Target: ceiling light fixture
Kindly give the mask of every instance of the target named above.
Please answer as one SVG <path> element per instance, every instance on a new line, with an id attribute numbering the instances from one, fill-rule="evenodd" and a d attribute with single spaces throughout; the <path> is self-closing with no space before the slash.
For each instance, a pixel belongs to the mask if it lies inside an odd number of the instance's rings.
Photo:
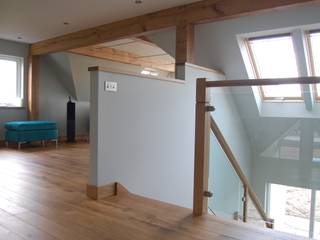
<path id="1" fill-rule="evenodd" d="M 146 68 L 142 70 L 141 73 L 141 74 L 146 75 L 157 76 L 160 74 L 158 72 L 154 70 L 149 68 Z"/>
<path id="2" fill-rule="evenodd" d="M 146 75 L 150 75 L 151 73 L 151 72 L 147 70 L 143 70 L 142 69 L 141 74 Z"/>
<path id="3" fill-rule="evenodd" d="M 69 22 L 63 22 L 63 25 L 67 25 L 65 26 L 69 25 Z"/>
<path id="4" fill-rule="evenodd" d="M 17 39 L 20 40 L 23 38 L 19 36 L 18 35 Z"/>
<path id="5" fill-rule="evenodd" d="M 135 0 L 134 3 L 137 4 L 142 4 L 144 2 L 141 0 Z"/>

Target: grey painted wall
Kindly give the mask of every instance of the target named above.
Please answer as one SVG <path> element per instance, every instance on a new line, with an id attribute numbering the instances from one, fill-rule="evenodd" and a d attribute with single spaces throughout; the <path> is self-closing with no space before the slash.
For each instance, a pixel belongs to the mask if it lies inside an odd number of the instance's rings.
<path id="1" fill-rule="evenodd" d="M 58 125 L 59 129 L 59 136 L 66 136 L 66 105 L 68 98 L 71 94 L 61 78 L 62 75 L 58 68 L 53 65 L 51 55 L 41 57 L 40 62 L 40 73 L 39 77 L 40 81 L 39 86 L 40 90 L 39 95 L 39 116 L 40 120 L 49 120 L 56 121 Z M 77 135 L 88 135 L 89 131 L 89 102 L 76 101 L 76 127 Z"/>
<path id="2" fill-rule="evenodd" d="M 176 30 L 175 28 L 172 28 L 164 30 L 149 34 L 147 36 L 150 40 L 156 44 L 166 52 L 170 55 L 175 58 L 176 50 Z"/>
<path id="3" fill-rule="evenodd" d="M 23 57 L 24 59 L 24 98 L 25 102 L 24 107 L 20 108 L 1 108 L 0 106 L 0 140 L 4 139 L 4 129 L 3 124 L 8 121 L 13 121 L 26 120 L 27 118 L 26 100 L 27 92 L 26 84 L 27 82 L 28 59 L 29 49 L 29 45 L 27 44 L 10 41 L 0 39 L 0 54 L 10 55 L 14 56 Z"/>
<path id="4" fill-rule="evenodd" d="M 294 29 L 298 26 L 313 24 L 319 26 L 320 20 L 320 5 L 293 8 L 285 10 L 271 12 L 254 16 L 245 17 L 213 23 L 198 25 L 196 27 L 196 63 L 200 65 L 222 70 L 226 75 L 227 79 L 246 79 L 248 76 L 236 36 L 249 33 L 271 31 L 275 29 L 283 29 L 287 28 Z M 280 138 L 282 134 L 294 124 L 298 119 L 292 118 L 260 117 L 258 109 L 251 89 L 243 88 L 239 89 L 232 89 L 233 96 L 229 96 L 235 100 L 238 111 L 244 121 L 245 129 L 250 140 L 251 146 L 251 150 L 254 155 L 254 159 L 252 162 L 252 182 L 262 202 L 264 202 L 266 186 L 267 182 L 289 183 L 293 175 L 301 176 L 301 172 L 297 172 L 296 161 L 285 161 L 293 164 L 289 169 L 287 164 L 271 165 L 267 165 L 278 162 L 260 158 L 259 155 L 263 149 L 269 146 Z M 294 182 L 301 186 L 306 186 L 306 181 L 301 177 L 297 177 Z M 273 170 L 278 174 L 270 174 L 271 177 L 266 177 L 266 172 Z M 303 161 L 300 161 L 299 166 L 303 167 Z M 301 157 L 309 161 L 310 157 Z M 219 111 L 219 105 L 217 104 L 217 111 Z M 311 186 L 309 181 L 307 186 Z"/>
<path id="5" fill-rule="evenodd" d="M 191 208 L 193 192 L 194 136 L 195 85 L 197 77 L 207 77 L 212 80 L 224 79 L 224 76 L 211 71 L 207 71 L 188 65 L 184 67 L 179 67 L 178 72 L 186 78 L 185 84 L 162 81 L 120 74 L 101 72 L 91 73 L 91 129 L 91 154 L 92 158 L 91 166 L 90 183 L 101 186 L 115 181 L 119 181 L 134 193 Z M 222 130 L 234 149 L 235 153 L 246 173 L 250 175 L 250 163 L 251 157 L 248 145 L 248 140 L 232 99 L 226 98 L 230 93 L 223 91 L 213 92 L 212 100 L 214 105 L 221 105 L 225 111 L 220 111 L 214 116 L 219 125 L 223 125 Z M 225 190 L 224 197 L 238 199 L 240 188 L 236 185 L 238 192 L 234 192 L 234 185 L 227 183 L 223 186 Z M 220 169 L 220 175 L 214 174 L 211 166 L 210 188 L 213 188 L 213 181 L 220 181 L 229 174 L 215 164 L 215 170 Z M 105 92 L 103 86 L 105 80 L 118 82 L 118 92 Z M 217 203 L 222 210 L 234 208 L 223 199 L 218 199 Z M 223 163 L 223 159 L 213 150 L 214 157 Z M 216 143 L 212 142 L 213 149 L 217 148 Z"/>
<path id="6" fill-rule="evenodd" d="M 91 84 L 91 111 L 92 127 L 91 137 L 92 155 L 90 184 L 103 185 L 117 181 L 124 185 L 131 191 L 137 194 L 191 208 L 192 202 L 193 182 L 194 122 L 195 82 L 190 80 L 185 83 L 177 83 L 146 78 L 113 73 L 100 72 L 92 75 Z M 105 92 L 103 88 L 105 80 L 118 82 L 118 92 Z"/>
<path id="7" fill-rule="evenodd" d="M 89 135 L 89 114 L 90 106 L 89 102 L 90 94 L 90 76 L 88 68 L 92 66 L 98 66 L 118 70 L 131 71 L 137 73 L 141 73 L 142 67 L 125 64 L 89 57 L 74 54 L 62 53 L 57 53 L 41 57 L 40 62 L 40 101 L 39 117 L 43 120 L 52 120 L 57 122 L 59 127 L 60 136 L 66 136 L 66 104 L 69 95 L 76 101 L 76 125 L 77 135 Z M 166 76 L 166 72 L 160 72 L 160 76 Z"/>
<path id="8" fill-rule="evenodd" d="M 77 98 L 82 101 L 89 101 L 90 97 L 89 93 L 90 85 L 90 75 L 87 67 L 98 66 L 108 68 L 120 71 L 128 71 L 133 72 L 139 74 L 143 69 L 143 67 L 132 65 L 111 61 L 91 57 L 83 56 L 75 54 L 67 54 L 70 62 L 72 74 L 74 82 L 76 88 Z M 163 71 L 159 71 L 159 76 L 163 77 L 167 77 L 168 73 Z"/>

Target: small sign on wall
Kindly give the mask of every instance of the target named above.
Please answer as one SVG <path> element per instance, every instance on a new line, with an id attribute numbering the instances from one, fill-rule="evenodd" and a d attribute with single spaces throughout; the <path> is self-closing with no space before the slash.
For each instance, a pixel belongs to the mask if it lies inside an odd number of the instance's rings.
<path id="1" fill-rule="evenodd" d="M 104 87 L 105 89 L 105 91 L 117 92 L 117 82 L 115 82 L 105 81 Z"/>

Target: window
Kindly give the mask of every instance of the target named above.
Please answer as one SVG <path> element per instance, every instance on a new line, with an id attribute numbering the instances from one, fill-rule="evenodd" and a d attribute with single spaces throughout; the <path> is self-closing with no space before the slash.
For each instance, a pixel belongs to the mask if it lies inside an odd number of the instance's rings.
<path id="1" fill-rule="evenodd" d="M 290 34 L 283 34 L 281 35 L 276 35 L 264 37 L 259 37 L 247 39 L 247 46 L 253 69 L 256 78 L 282 78 L 299 77 L 298 68 L 292 38 Z M 300 85 L 283 85 L 279 86 L 266 86 L 260 87 L 261 94 L 264 100 L 301 100 L 303 99 Z"/>
<path id="2" fill-rule="evenodd" d="M 300 188 L 276 184 L 269 184 L 269 216 L 275 220 L 274 228 L 278 230 L 309 238 L 320 240 L 320 191 L 315 189 Z"/>
<path id="3" fill-rule="evenodd" d="M 311 31 L 306 35 L 308 35 L 309 51 L 310 62 L 311 74 L 313 76 L 320 76 L 320 30 L 315 30 L 317 31 Z M 319 101 L 320 99 L 320 85 L 318 84 L 317 84 L 315 89 L 316 91 L 316 96 Z"/>
<path id="4" fill-rule="evenodd" d="M 309 237 L 310 224 L 311 196 L 311 190 L 309 189 L 293 187 L 282 185 L 274 184 L 270 184 L 269 201 L 269 211 L 270 215 L 275 221 L 274 228 L 277 230 L 305 237 Z"/>
<path id="5" fill-rule="evenodd" d="M 23 81 L 22 83 L 23 75 L 23 59 L 19 57 L 10 56 L 4 55 L 0 55 L 0 107 L 18 107 L 22 105 L 23 91 Z"/>

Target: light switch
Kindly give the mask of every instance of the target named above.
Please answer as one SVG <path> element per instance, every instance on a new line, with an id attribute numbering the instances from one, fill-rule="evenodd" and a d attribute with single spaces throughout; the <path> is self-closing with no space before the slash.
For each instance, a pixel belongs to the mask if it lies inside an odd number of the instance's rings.
<path id="1" fill-rule="evenodd" d="M 117 82 L 115 82 L 105 81 L 105 85 L 104 88 L 105 86 L 105 91 L 108 91 L 117 92 Z"/>

